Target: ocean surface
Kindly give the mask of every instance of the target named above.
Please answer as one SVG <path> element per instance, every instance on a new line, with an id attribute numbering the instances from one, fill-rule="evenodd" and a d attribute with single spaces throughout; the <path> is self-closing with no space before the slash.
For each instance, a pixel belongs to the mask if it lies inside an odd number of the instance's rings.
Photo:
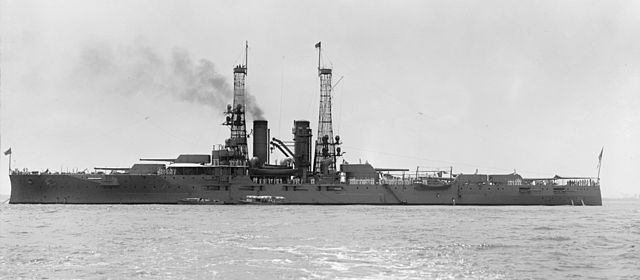
<path id="1" fill-rule="evenodd" d="M 502 206 L 478 207 L 456 206 L 325 206 L 129 205 L 18 205 L 0 204 L 0 278 L 5 279 L 266 279 L 597 279 L 640 279 L 640 201 L 605 201 L 603 207 L 539 206 Z"/>

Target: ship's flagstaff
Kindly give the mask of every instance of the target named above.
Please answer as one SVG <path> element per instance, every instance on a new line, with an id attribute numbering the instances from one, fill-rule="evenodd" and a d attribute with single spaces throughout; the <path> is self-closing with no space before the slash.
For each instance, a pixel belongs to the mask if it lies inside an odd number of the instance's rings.
<path id="1" fill-rule="evenodd" d="M 4 155 L 8 155 L 9 157 L 9 162 L 8 167 L 9 175 L 11 172 L 11 161 L 12 151 L 10 147 L 9 149 L 4 152 Z"/>
<path id="2" fill-rule="evenodd" d="M 597 179 L 599 183 L 600 180 L 600 173 L 602 160 L 603 154 L 604 145 L 601 149 L 601 151 L 598 157 L 598 172 Z"/>

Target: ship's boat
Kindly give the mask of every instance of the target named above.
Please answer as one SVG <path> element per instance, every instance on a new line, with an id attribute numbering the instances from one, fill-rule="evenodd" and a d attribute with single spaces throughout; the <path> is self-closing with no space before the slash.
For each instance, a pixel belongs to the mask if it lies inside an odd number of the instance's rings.
<path id="1" fill-rule="evenodd" d="M 10 203 L 128 203 L 207 204 L 319 204 L 428 205 L 602 205 L 599 178 L 575 177 L 524 178 L 518 174 L 468 174 L 454 173 L 452 167 L 428 169 L 375 168 L 369 163 L 339 163 L 338 159 L 343 155 L 340 136 L 333 136 L 331 113 L 332 69 L 322 67 L 319 60 L 318 74 L 320 79 L 320 119 L 314 142 L 309 120 L 297 120 L 293 122 L 293 141 L 282 141 L 269 135 L 268 122 L 264 120 L 253 120 L 253 153 L 250 157 L 246 129 L 244 89 L 247 64 L 234 66 L 234 104 L 227 107 L 224 125 L 230 126 L 231 136 L 207 154 L 185 154 L 170 158 L 142 158 L 141 162 L 125 168 L 96 167 L 94 172 L 67 173 L 44 171 L 13 170 L 10 175 L 11 183 Z M 287 159 L 277 164 L 271 162 L 270 155 L 274 150 L 281 152 Z M 322 49 L 319 42 L 316 47 Z"/>
<path id="2" fill-rule="evenodd" d="M 247 195 L 244 200 L 240 200 L 240 204 L 255 204 L 264 205 L 277 204 L 281 204 L 284 202 L 285 198 L 281 196 L 274 196 L 264 195 L 260 196 L 252 195 Z"/>
<path id="3" fill-rule="evenodd" d="M 178 204 L 187 204 L 206 205 L 215 205 L 224 204 L 222 201 L 209 199 L 207 198 L 196 197 L 192 198 L 186 198 L 179 200 L 178 199 Z"/>
<path id="4" fill-rule="evenodd" d="M 452 186 L 451 182 L 449 182 L 438 180 L 429 180 L 425 183 L 421 180 L 416 180 L 418 181 L 414 181 L 414 187 L 418 190 L 442 189 L 450 188 Z"/>

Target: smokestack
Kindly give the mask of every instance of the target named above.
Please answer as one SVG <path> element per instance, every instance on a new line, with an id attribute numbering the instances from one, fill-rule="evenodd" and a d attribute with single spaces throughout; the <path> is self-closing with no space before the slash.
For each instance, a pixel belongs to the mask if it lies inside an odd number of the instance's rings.
<path id="1" fill-rule="evenodd" d="M 310 127 L 310 122 L 305 120 L 298 120 L 294 122 L 294 131 L 293 129 L 295 147 L 294 145 L 294 156 L 296 168 L 300 171 L 300 175 L 305 182 L 308 173 L 311 169 L 311 139 L 312 135 Z"/>
<path id="2" fill-rule="evenodd" d="M 262 165 L 263 163 L 268 162 L 268 147 L 269 143 L 268 130 L 268 122 L 265 120 L 254 120 L 253 125 L 253 133 L 254 137 L 253 142 L 253 156 L 259 158 L 259 165 Z"/>

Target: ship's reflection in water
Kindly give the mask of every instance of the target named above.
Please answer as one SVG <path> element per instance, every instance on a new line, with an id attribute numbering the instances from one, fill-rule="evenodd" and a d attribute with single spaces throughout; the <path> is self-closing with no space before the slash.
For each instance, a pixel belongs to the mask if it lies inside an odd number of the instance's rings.
<path id="1" fill-rule="evenodd" d="M 0 276 L 11 278 L 99 278 L 120 279 L 135 278 L 178 279 L 314 279 L 318 278 L 411 279 L 456 278 L 495 279 L 534 278 L 548 279 L 600 277 L 609 278 L 640 277 L 637 267 L 640 255 L 640 226 L 637 219 L 640 207 L 637 203 L 605 201 L 604 207 L 538 206 L 502 206 L 498 207 L 452 206 L 329 206 L 231 205 L 0 205 Z"/>

